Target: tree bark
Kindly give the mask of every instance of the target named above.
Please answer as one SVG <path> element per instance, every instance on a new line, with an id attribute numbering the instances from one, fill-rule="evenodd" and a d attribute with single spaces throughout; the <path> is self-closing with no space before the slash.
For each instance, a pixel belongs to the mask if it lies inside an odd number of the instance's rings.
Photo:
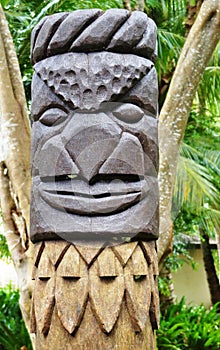
<path id="1" fill-rule="evenodd" d="M 171 249 L 173 232 L 172 227 L 171 212 L 173 187 L 181 144 L 184 134 L 188 117 L 194 96 L 200 80 L 205 68 L 208 63 L 219 40 L 220 32 L 220 4 L 218 0 L 206 0 L 203 4 L 196 20 L 190 32 L 183 48 L 165 101 L 159 117 L 159 138 L 160 160 L 159 179 L 160 177 L 160 236 L 158 244 L 158 248 L 159 260 L 163 260 Z"/>
<path id="2" fill-rule="evenodd" d="M 30 304 L 32 289 L 31 277 L 32 261 L 32 245 L 29 241 L 28 234 L 29 224 L 30 184 L 30 168 L 29 164 L 30 140 L 30 132 L 24 91 L 18 63 L 11 36 L 1 6 L 0 7 L 0 98 L 1 103 L 0 108 L 1 113 L 0 118 L 1 123 L 0 130 L 1 137 L 0 162 L 0 202 L 2 211 L 4 231 L 15 268 L 18 275 L 18 282 L 20 293 L 20 304 L 22 312 L 27 328 L 29 328 L 30 314 Z"/>
<path id="3" fill-rule="evenodd" d="M 216 271 L 214 261 L 211 250 L 209 242 L 209 237 L 206 233 L 201 227 L 200 229 L 201 240 L 201 244 L 203 255 L 204 267 L 205 267 L 209 288 L 212 304 L 214 304 L 218 302 L 220 302 L 220 286 L 218 277 Z"/>

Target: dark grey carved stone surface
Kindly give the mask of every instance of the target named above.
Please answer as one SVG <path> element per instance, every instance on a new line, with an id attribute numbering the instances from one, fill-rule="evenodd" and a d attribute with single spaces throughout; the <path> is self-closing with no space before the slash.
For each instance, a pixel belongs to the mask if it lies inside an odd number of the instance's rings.
<path id="1" fill-rule="evenodd" d="M 131 14 L 125 10 L 112 9 L 105 12 L 94 10 L 79 10 L 72 13 L 62 13 L 44 18 L 32 32 L 32 60 L 35 70 L 32 86 L 32 118 L 33 122 L 32 163 L 31 235 L 33 242 L 60 238 L 73 242 L 86 242 L 95 241 L 107 244 L 117 244 L 140 238 L 144 240 L 156 239 L 158 235 L 158 182 L 157 178 L 158 164 L 157 123 L 157 80 L 154 62 L 156 55 L 156 28 L 154 22 L 143 13 L 135 11 Z"/>

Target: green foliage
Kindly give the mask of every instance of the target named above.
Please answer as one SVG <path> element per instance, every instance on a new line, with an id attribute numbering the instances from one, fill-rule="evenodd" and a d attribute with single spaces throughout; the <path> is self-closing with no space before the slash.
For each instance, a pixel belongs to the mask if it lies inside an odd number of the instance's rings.
<path id="1" fill-rule="evenodd" d="M 214 238 L 216 234 L 220 229 L 220 200 L 219 195 L 220 187 L 219 183 L 220 167 L 220 154 L 218 150 L 208 149 L 200 147 L 194 148 L 187 144 L 183 144 L 177 170 L 177 175 L 174 190 L 173 202 L 174 206 L 174 216 L 176 216 L 176 212 L 181 209 L 185 214 L 188 212 L 190 216 L 194 218 L 193 225 L 188 232 L 190 231 L 198 234 L 200 226 L 208 233 L 210 237 Z M 182 227 L 178 232 L 187 232 Z"/>
<path id="2" fill-rule="evenodd" d="M 2 221 L 1 215 L 1 211 L 0 210 L 0 259 L 4 259 L 9 260 L 10 258 L 10 253 L 8 247 L 7 242 L 5 237 L 1 232 L 3 232 Z"/>
<path id="3" fill-rule="evenodd" d="M 161 277 L 159 274 L 158 279 L 158 286 L 159 294 L 164 296 L 169 297 L 170 295 L 170 291 L 169 286 L 170 280 L 169 280 L 165 277 Z"/>
<path id="4" fill-rule="evenodd" d="M 186 14 L 186 1 L 184 0 L 176 1 L 172 0 L 168 0 L 158 1 L 152 0 L 150 1 L 146 1 L 147 11 L 148 15 L 155 21 L 158 27 L 158 59 L 156 65 L 158 76 L 159 84 L 160 86 L 161 79 L 165 77 L 169 80 L 172 76 L 176 66 L 180 53 L 185 41 L 185 25 L 184 25 Z"/>
<path id="5" fill-rule="evenodd" d="M 187 235 L 182 233 L 183 231 L 188 233 L 188 229 L 193 226 L 191 220 L 189 224 L 185 222 L 185 216 L 188 217 L 189 213 L 184 213 L 181 211 L 177 217 L 174 223 L 174 228 L 173 247 L 172 251 L 167 257 L 163 263 L 163 265 L 168 271 L 175 272 L 182 267 L 185 263 L 190 264 L 193 269 L 197 268 L 196 267 L 196 263 L 190 254 L 188 247 L 188 242 Z M 158 285 L 160 294 L 169 297 L 170 295 L 170 289 L 169 284 L 170 286 L 171 280 L 170 279 L 171 275 L 165 276 L 159 276 L 158 281 Z M 181 228 L 185 227 L 186 231 Z"/>
<path id="6" fill-rule="evenodd" d="M 74 0 L 73 1 L 67 0 L 30 0 L 32 1 L 24 0 L 4 0 L 2 4 L 9 26 L 15 46 L 19 62 L 27 99 L 28 103 L 31 98 L 31 80 L 33 72 L 33 69 L 30 62 L 30 50 L 31 32 L 36 24 L 45 16 L 58 12 L 69 11 L 73 11 L 77 9 L 100 8 L 104 10 L 111 8 L 119 8 L 124 6 L 121 0 L 111 0 L 107 1 L 97 0 L 86 0 L 82 2 Z"/>
<path id="7" fill-rule="evenodd" d="M 181 209 L 185 215 L 187 212 L 194 217 L 194 224 L 193 231 L 199 233 L 199 225 L 210 237 L 214 238 L 220 229 L 220 202 L 219 195 L 220 187 L 219 183 L 220 167 L 219 137 L 220 129 L 219 119 L 220 113 L 220 96 L 218 92 L 220 83 L 219 54 L 220 43 L 214 53 L 209 65 L 205 70 L 194 100 L 187 126 L 178 166 L 173 201 L 176 213 Z M 197 217 L 197 222 L 195 225 L 195 217 Z"/>
<path id="8" fill-rule="evenodd" d="M 207 311 L 203 305 L 197 306 L 186 306 L 184 298 L 178 304 L 169 306 L 169 307 L 161 318 L 161 323 L 160 328 L 157 332 L 157 344 L 158 350 L 164 350 L 168 349 L 177 350 L 218 350 L 220 347 L 220 334 L 219 330 L 220 326 L 220 315 L 217 311 L 219 305 L 216 305 Z"/>
<path id="9" fill-rule="evenodd" d="M 107 1 L 99 0 L 86 0 L 82 2 L 74 0 L 30 0 L 3 0 L 2 5 L 6 15 L 14 42 L 19 61 L 25 89 L 27 100 L 30 101 L 30 88 L 31 78 L 33 71 L 30 61 L 30 42 L 31 32 L 36 24 L 46 15 L 52 14 L 56 12 L 67 11 L 72 11 L 78 9 L 98 8 L 105 10 L 112 8 L 123 8 L 123 0 L 111 0 Z M 158 27 L 158 59 L 156 65 L 160 82 L 162 76 L 167 74 L 172 76 L 174 70 L 182 47 L 185 40 L 184 36 L 185 32 L 184 20 L 186 15 L 186 0 L 181 0 L 177 2 L 173 0 L 147 0 L 145 3 L 145 11 L 156 23 Z M 135 1 L 131 1 L 132 8 L 135 6 Z"/>
<path id="10" fill-rule="evenodd" d="M 187 144 L 199 150 L 219 150 L 219 140 L 220 126 L 219 122 L 220 112 L 220 95 L 218 92 L 220 84 L 220 62 L 219 57 L 220 43 L 216 49 L 210 62 L 208 68 L 207 66 L 199 85 L 194 101 L 189 118 L 184 139 Z"/>
<path id="11" fill-rule="evenodd" d="M 176 271 L 181 267 L 182 267 L 184 263 L 188 263 L 191 264 L 192 268 L 195 268 L 195 263 L 193 259 L 189 253 L 188 246 L 188 241 L 185 234 L 178 233 L 178 235 L 174 235 L 173 244 L 173 249 L 171 254 L 169 254 L 165 262 L 171 269 L 172 271 Z"/>
<path id="12" fill-rule="evenodd" d="M 6 260 L 10 259 L 10 254 L 6 240 L 5 236 L 1 234 L 0 235 L 0 259 L 8 259 Z"/>
<path id="13" fill-rule="evenodd" d="M 174 221 L 174 233 L 176 237 L 179 233 L 183 233 L 183 232 L 187 235 L 197 235 L 198 233 L 197 227 L 200 221 L 200 218 L 196 215 L 193 214 L 183 207 L 181 211 L 179 212 Z"/>
<path id="14" fill-rule="evenodd" d="M 174 225 L 176 235 L 183 232 L 186 234 L 196 234 L 198 237 L 202 228 L 211 238 L 215 238 L 220 229 L 220 200 L 219 196 L 220 186 L 219 182 L 220 168 L 219 136 L 220 130 L 219 118 L 220 114 L 220 96 L 217 91 L 220 83 L 219 56 L 219 50 L 220 46 L 218 46 L 215 51 L 209 65 L 205 71 L 196 94 L 189 118 L 179 160 L 173 198 L 173 218 L 175 219 L 178 213 L 180 213 L 181 220 L 175 220 Z M 216 253 L 215 262 L 220 261 Z"/>
<path id="15" fill-rule="evenodd" d="M 24 324 L 19 306 L 19 294 L 18 290 L 13 290 L 10 284 L 8 287 L 0 289 L 0 350 L 19 350 L 22 346 L 26 346 L 27 350 L 31 350 L 32 348 L 31 342 L 27 331 Z"/>
<path id="16" fill-rule="evenodd" d="M 208 203 L 214 208 L 218 208 L 220 204 L 219 199 L 219 190 L 216 178 L 220 170 L 217 164 L 212 164 L 209 156 L 205 157 L 205 152 L 200 151 L 186 144 L 183 144 L 177 170 L 177 175 L 174 192 L 174 201 L 179 208 L 183 205 L 190 207 L 191 211 L 199 215 L 203 207 L 205 208 Z"/>

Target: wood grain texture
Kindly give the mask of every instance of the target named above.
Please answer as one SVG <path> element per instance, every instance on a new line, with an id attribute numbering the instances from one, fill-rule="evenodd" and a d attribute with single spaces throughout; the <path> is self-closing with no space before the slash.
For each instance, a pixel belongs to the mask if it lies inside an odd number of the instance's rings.
<path id="1" fill-rule="evenodd" d="M 154 62 L 157 56 L 156 40 L 157 36 L 155 23 L 144 13 L 139 11 L 135 11 L 131 13 L 125 10 L 113 9 L 109 9 L 104 14 L 101 10 L 95 9 L 89 10 L 79 10 L 72 13 L 62 13 L 44 17 L 35 28 L 32 33 L 32 62 L 35 63 L 48 57 L 56 54 L 70 51 L 85 52 L 91 52 L 103 50 L 124 53 L 133 53 L 150 59 Z"/>
<path id="2" fill-rule="evenodd" d="M 87 248 L 89 247 L 85 246 L 75 245 L 76 249 L 77 249 L 84 260 L 87 264 L 88 265 L 90 265 L 93 261 L 98 255 L 99 253 L 102 249 L 102 247 L 94 247 L 94 246 Z"/>
<path id="3" fill-rule="evenodd" d="M 132 349 L 155 350 L 155 339 L 154 330 L 158 327 L 159 319 L 159 302 L 155 272 L 157 264 L 155 246 L 154 242 L 139 242 L 126 243 L 120 246 L 102 248 L 78 247 L 62 241 L 45 242 L 43 250 L 40 244 L 36 244 L 35 289 L 32 306 L 32 332 L 36 334 L 36 349 L 102 349 Z M 82 257 L 79 250 L 88 257 L 87 262 Z M 146 258 L 146 250 L 151 257 Z"/>
<path id="4" fill-rule="evenodd" d="M 111 9 L 104 13 L 99 9 L 61 13 L 48 16 L 37 25 L 32 34 L 32 60 L 35 70 L 32 87 L 32 118 L 33 122 L 32 167 L 31 239 L 36 245 L 35 262 L 33 274 L 35 285 L 32 307 L 32 330 L 36 335 L 36 350 L 75 349 L 155 350 L 155 330 L 158 326 L 159 307 L 157 285 L 158 268 L 155 241 L 158 237 L 159 217 L 158 207 L 159 197 L 157 173 L 158 168 L 157 113 L 158 86 L 154 63 L 156 56 L 156 25 L 143 12 Z"/>
<path id="5" fill-rule="evenodd" d="M 66 271 L 62 267 L 61 263 L 57 271 L 56 285 L 55 296 L 58 315 L 65 329 L 71 334 L 75 332 L 80 325 L 85 309 L 88 297 L 88 287 L 89 283 L 88 278 L 88 272 L 86 264 L 80 256 L 74 263 L 76 263 L 76 268 L 72 270 L 72 275 L 70 268 L 68 271 L 68 277 Z M 75 248 L 72 245 L 71 248 L 68 252 L 69 254 L 65 256 L 67 259 L 70 254 Z M 60 266 L 62 268 L 59 270 Z M 62 277 L 63 271 L 64 273 Z"/>
<path id="6" fill-rule="evenodd" d="M 139 242 L 134 242 L 124 245 L 124 244 L 116 246 L 113 246 L 112 248 L 115 254 L 118 258 L 122 265 L 123 266 L 125 266 L 128 260 L 132 254 L 138 243 Z"/>
<path id="7" fill-rule="evenodd" d="M 98 260 L 94 262 L 89 271 L 90 281 L 89 295 L 91 302 L 92 309 L 99 325 L 102 330 L 107 333 L 110 333 L 114 326 L 118 318 L 124 294 L 124 283 L 123 270 L 119 262 L 115 257 L 113 252 L 108 247 L 107 249 L 109 254 L 102 253 Z M 100 265 L 101 265 L 103 271 L 101 272 L 102 276 L 100 276 Z M 108 256 L 108 260 L 105 260 L 106 256 Z M 104 265 L 106 267 L 103 269 Z"/>
<path id="8" fill-rule="evenodd" d="M 138 245 L 132 256 L 129 260 L 125 268 L 124 273 L 125 277 L 126 299 L 128 310 L 134 327 L 137 332 L 144 331 L 147 319 L 149 316 L 149 310 L 151 294 L 151 286 L 147 263 L 139 246 Z"/>
<path id="9" fill-rule="evenodd" d="M 96 321 L 96 319 L 91 308 L 90 302 L 88 302 L 82 322 L 75 336 L 71 336 L 62 326 L 55 307 L 52 319 L 50 331 L 46 337 L 41 333 L 37 331 L 36 344 L 36 350 L 46 350 L 50 349 L 53 350 L 57 349 L 74 350 L 97 350 L 101 349 L 106 350 L 154 350 L 156 345 L 155 342 L 155 337 L 151 329 L 151 325 L 148 318 L 144 332 L 135 332 L 131 323 L 130 317 L 128 313 L 125 301 L 123 301 L 119 317 L 118 322 L 111 333 L 111 338 L 102 331 Z"/>

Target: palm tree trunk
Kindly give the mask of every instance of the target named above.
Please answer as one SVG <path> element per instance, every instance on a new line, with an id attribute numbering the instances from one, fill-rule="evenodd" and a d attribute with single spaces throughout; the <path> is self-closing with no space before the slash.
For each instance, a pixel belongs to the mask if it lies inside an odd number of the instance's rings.
<path id="1" fill-rule="evenodd" d="M 220 286 L 216 271 L 212 254 L 209 242 L 209 237 L 205 231 L 201 228 L 200 229 L 200 234 L 202 238 L 201 240 L 201 244 L 203 255 L 203 259 L 206 272 L 207 276 L 208 285 L 209 287 L 212 304 L 214 304 L 218 302 L 220 302 Z"/>

